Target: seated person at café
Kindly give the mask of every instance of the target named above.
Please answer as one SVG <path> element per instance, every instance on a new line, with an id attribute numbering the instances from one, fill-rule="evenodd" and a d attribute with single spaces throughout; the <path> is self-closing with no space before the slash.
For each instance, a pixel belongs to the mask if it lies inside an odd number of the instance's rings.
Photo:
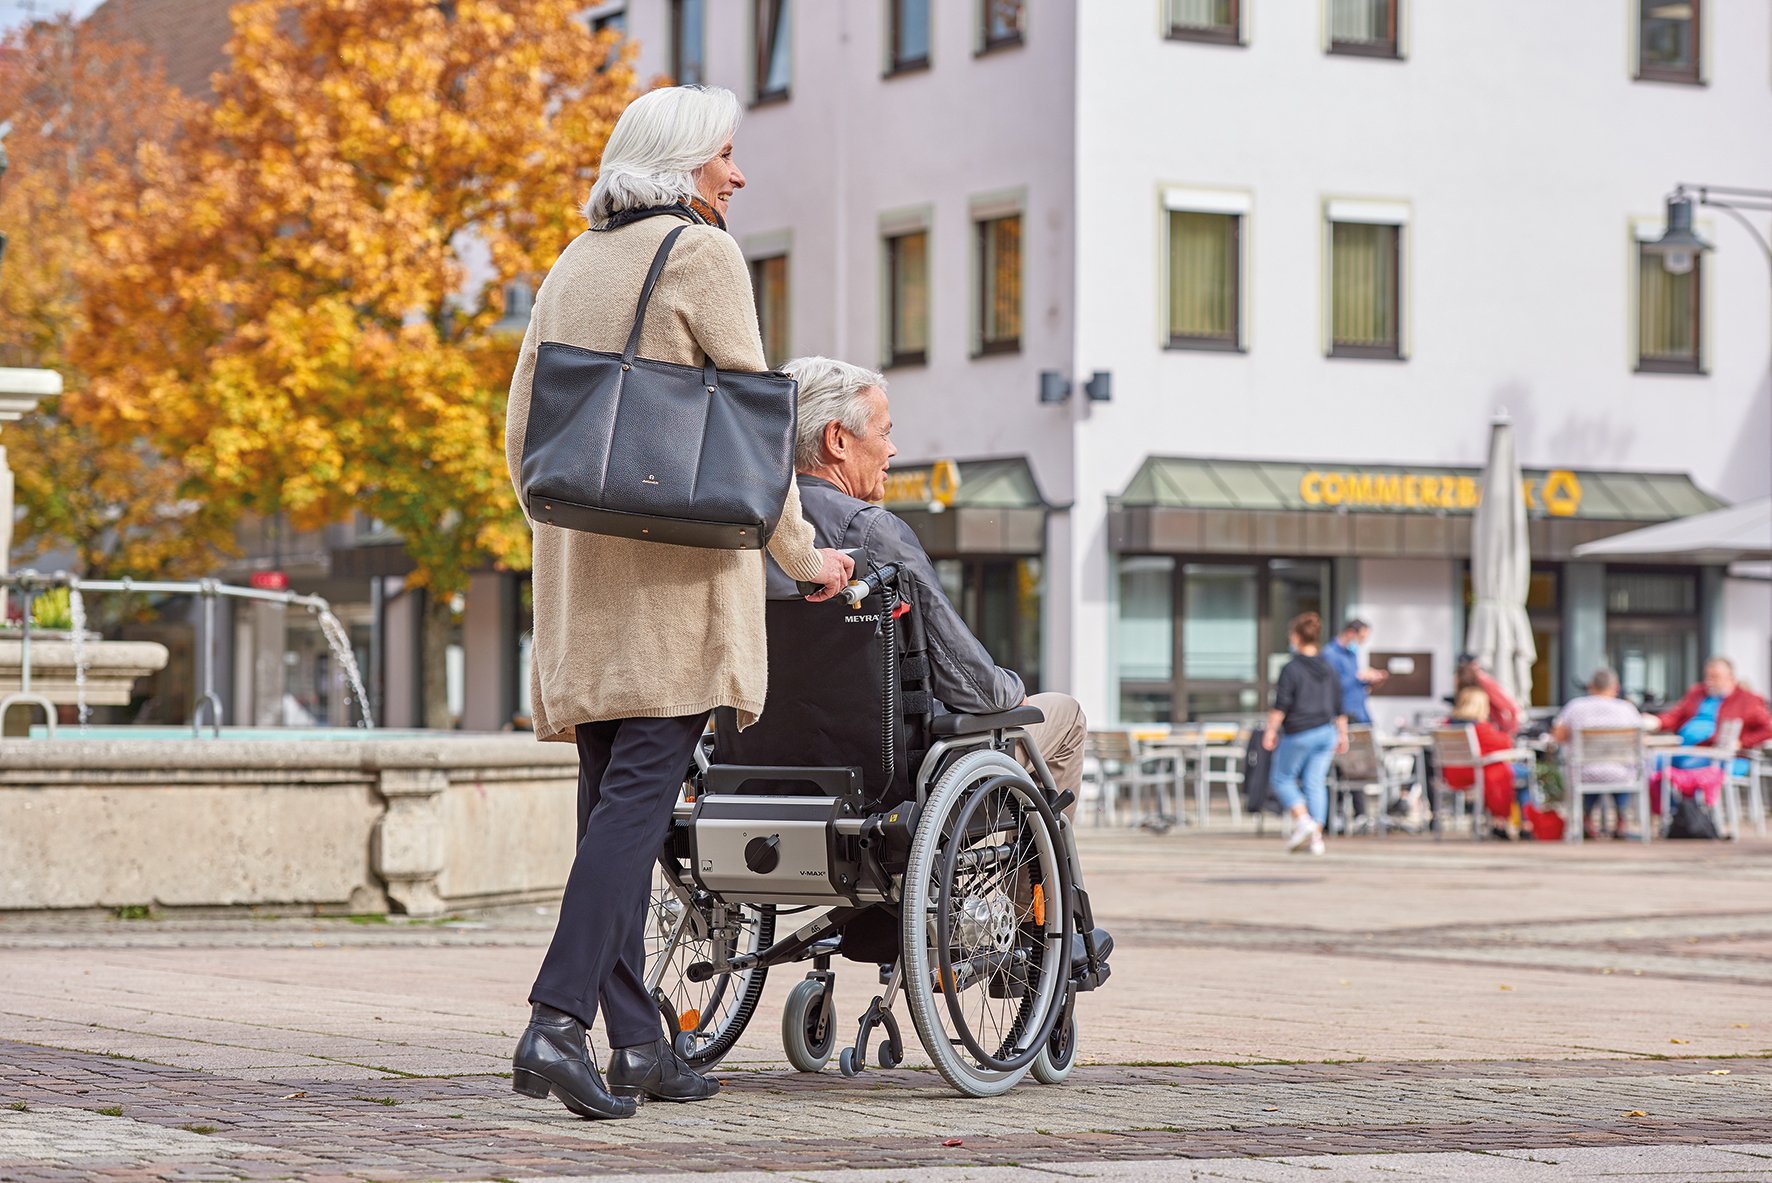
<path id="1" fill-rule="evenodd" d="M 1520 714 L 1518 706 L 1496 679 L 1483 667 L 1479 658 L 1474 654 L 1467 652 L 1458 655 L 1455 676 L 1455 689 L 1474 688 L 1482 691 L 1488 699 L 1492 726 L 1510 738 L 1518 733 Z"/>
<path id="2" fill-rule="evenodd" d="M 1519 836 L 1518 825 L 1512 819 L 1514 809 L 1516 774 L 1514 766 L 1502 762 L 1484 768 L 1483 800 L 1491 819 L 1492 835 L 1511 841 Z M 1484 755 L 1513 748 L 1513 742 L 1490 722 L 1490 703 L 1487 693 L 1473 686 L 1458 690 L 1449 724 L 1468 723 L 1474 725 L 1479 753 Z M 1442 773 L 1446 786 L 1467 791 L 1474 783 L 1474 769 L 1447 767 Z"/>
<path id="3" fill-rule="evenodd" d="M 1641 727 L 1643 719 L 1634 705 L 1619 696 L 1619 679 L 1612 669 L 1602 667 L 1593 674 L 1587 685 L 1588 694 L 1569 700 L 1553 723 L 1552 737 L 1559 746 L 1567 748 L 1577 730 Z M 1586 784 L 1630 783 L 1636 780 L 1637 770 L 1620 763 L 1589 762 L 1579 772 Z M 1629 794 L 1620 792 L 1611 795 L 1614 805 L 1614 838 L 1628 838 L 1626 823 Z M 1593 819 L 1602 797 L 1596 794 L 1584 797 L 1582 822 L 1585 836 L 1591 839 L 1599 835 Z"/>
<path id="4" fill-rule="evenodd" d="M 890 439 L 892 425 L 883 376 L 860 367 L 819 356 L 788 361 L 782 368 L 799 383 L 795 463 L 803 516 L 814 527 L 819 547 L 854 549 L 857 575 L 889 562 L 901 565 L 900 590 L 921 619 L 929 654 L 933 694 L 945 710 L 970 714 L 1000 713 L 1026 703 L 1041 709 L 1046 719 L 1027 728 L 1047 763 L 1059 791 L 1080 795 L 1086 723 L 1078 701 L 1066 694 L 1042 693 L 1027 697 L 1021 677 L 997 665 L 944 594 L 936 570 L 909 524 L 875 503 L 884 497 L 887 470 L 896 450 Z M 792 581 L 772 562 L 768 564 L 769 594 L 780 599 L 794 595 Z"/>
<path id="5" fill-rule="evenodd" d="M 1760 746 L 1772 738 L 1772 714 L 1765 699 L 1738 684 L 1733 663 L 1726 657 L 1714 656 L 1706 662 L 1702 681 L 1692 687 L 1674 708 L 1656 718 L 1657 729 L 1678 733 L 1682 746 L 1705 746 L 1714 742 L 1725 722 L 1738 721 L 1741 728 L 1735 744 L 1737 751 Z M 1652 800 L 1659 810 L 1660 781 L 1670 778 L 1676 790 L 1685 795 L 1702 795 L 1706 805 L 1714 805 L 1725 773 L 1716 763 L 1697 757 L 1675 757 L 1670 770 L 1659 770 L 1652 778 Z M 1732 770 L 1737 775 L 1747 774 L 1747 761 L 1738 758 Z"/>

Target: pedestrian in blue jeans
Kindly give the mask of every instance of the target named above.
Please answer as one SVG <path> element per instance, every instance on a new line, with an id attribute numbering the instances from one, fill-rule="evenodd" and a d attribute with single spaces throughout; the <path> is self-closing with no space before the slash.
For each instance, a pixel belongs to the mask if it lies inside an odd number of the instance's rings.
<path id="1" fill-rule="evenodd" d="M 1322 622 L 1317 613 L 1304 613 L 1289 622 L 1289 639 L 1294 655 L 1280 673 L 1262 744 L 1274 754 L 1270 774 L 1270 787 L 1294 821 L 1286 841 L 1288 852 L 1307 850 L 1316 856 L 1325 853 L 1322 833 L 1328 810 L 1327 774 L 1334 755 L 1347 750 L 1347 719 L 1344 711 L 1340 679 L 1334 668 L 1319 654 Z"/>

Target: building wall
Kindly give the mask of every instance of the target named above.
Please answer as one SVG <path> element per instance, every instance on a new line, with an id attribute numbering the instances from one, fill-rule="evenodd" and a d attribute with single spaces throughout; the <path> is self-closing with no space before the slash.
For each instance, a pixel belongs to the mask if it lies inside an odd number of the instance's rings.
<path id="1" fill-rule="evenodd" d="M 1491 414 L 1504 406 L 1516 420 L 1522 465 L 1685 471 L 1726 500 L 1766 495 L 1772 483 L 1765 459 L 1772 436 L 1766 261 L 1738 225 L 1700 209 L 1700 228 L 1719 248 L 1709 263 L 1708 376 L 1633 374 L 1635 259 L 1631 219 L 1660 222 L 1663 196 L 1680 180 L 1772 187 L 1772 157 L 1749 148 L 1772 135 L 1768 6 L 1706 4 L 1710 84 L 1701 87 L 1632 81 L 1633 6 L 1620 0 L 1558 5 L 1404 3 L 1405 61 L 1325 55 L 1321 6 L 1251 0 L 1243 48 L 1164 40 L 1154 2 L 1091 6 L 1077 28 L 1077 370 L 1113 369 L 1115 397 L 1080 420 L 1076 490 L 1074 685 L 1092 712 L 1112 701 L 1111 670 L 1097 641 L 1110 627 L 1109 561 L 1100 527 L 1102 507 L 1148 453 L 1482 464 Z M 1198 353 L 1161 349 L 1162 188 L 1167 185 L 1247 190 L 1247 353 Z M 1404 254 L 1404 362 L 1326 359 L 1324 201 L 1350 197 L 1391 199 L 1412 207 Z"/>

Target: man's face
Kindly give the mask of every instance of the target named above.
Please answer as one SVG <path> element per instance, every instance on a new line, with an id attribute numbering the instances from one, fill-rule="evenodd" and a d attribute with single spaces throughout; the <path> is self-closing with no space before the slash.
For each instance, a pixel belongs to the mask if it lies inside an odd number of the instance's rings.
<path id="1" fill-rule="evenodd" d="M 878 501 L 884 498 L 887 471 L 896 451 L 890 437 L 893 425 L 885 392 L 877 387 L 869 387 L 860 396 L 868 409 L 867 428 L 864 434 L 853 434 L 837 423 L 827 430 L 835 432 L 835 439 L 827 435 L 827 451 L 839 452 L 831 466 L 836 469 L 845 491 L 862 500 Z"/>
<path id="2" fill-rule="evenodd" d="M 1736 680 L 1729 666 L 1721 662 L 1710 662 L 1705 668 L 1703 680 L 1707 695 L 1726 697 L 1736 689 Z"/>
<path id="3" fill-rule="evenodd" d="M 1345 635 L 1347 647 L 1356 648 L 1366 645 L 1372 632 L 1368 627 L 1350 630 Z"/>

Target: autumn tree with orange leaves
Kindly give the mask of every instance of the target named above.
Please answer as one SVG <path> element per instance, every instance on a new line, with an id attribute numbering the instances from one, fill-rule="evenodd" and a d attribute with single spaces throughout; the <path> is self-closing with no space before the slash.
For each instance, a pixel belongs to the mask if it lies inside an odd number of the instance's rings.
<path id="1" fill-rule="evenodd" d="M 134 433 L 120 432 L 74 356 L 89 328 L 83 313 L 83 284 L 94 258 L 86 221 L 96 188 L 129 185 L 139 145 L 169 142 L 191 105 L 169 86 L 139 47 L 109 43 L 67 18 L 29 25 L 9 36 L 0 52 L 0 93 L 6 96 L 3 115 L 13 127 L 5 143 L 10 165 L 0 189 L 0 226 L 9 238 L 0 277 L 0 364 L 55 369 L 63 375 L 64 393 L 5 431 L 24 517 L 15 541 L 27 560 L 50 550 L 71 549 L 77 574 L 150 577 L 192 566 L 209 566 L 228 532 L 227 506 L 184 498 L 185 468 Z"/>
<path id="2" fill-rule="evenodd" d="M 505 475 L 503 411 L 519 340 L 492 332 L 509 280 L 540 275 L 584 225 L 578 210 L 614 120 L 636 92 L 630 54 L 576 20 L 577 0 L 250 0 L 235 9 L 230 69 L 217 77 L 217 97 L 171 146 L 144 145 L 134 177 L 101 190 L 90 226 L 103 277 L 87 285 L 88 332 L 79 358 L 122 431 L 150 439 L 189 466 L 193 493 L 310 529 L 361 512 L 398 531 L 417 566 L 413 581 L 427 588 L 425 723 L 447 726 L 443 676 L 450 600 L 486 561 L 526 566 L 529 536 Z"/>

